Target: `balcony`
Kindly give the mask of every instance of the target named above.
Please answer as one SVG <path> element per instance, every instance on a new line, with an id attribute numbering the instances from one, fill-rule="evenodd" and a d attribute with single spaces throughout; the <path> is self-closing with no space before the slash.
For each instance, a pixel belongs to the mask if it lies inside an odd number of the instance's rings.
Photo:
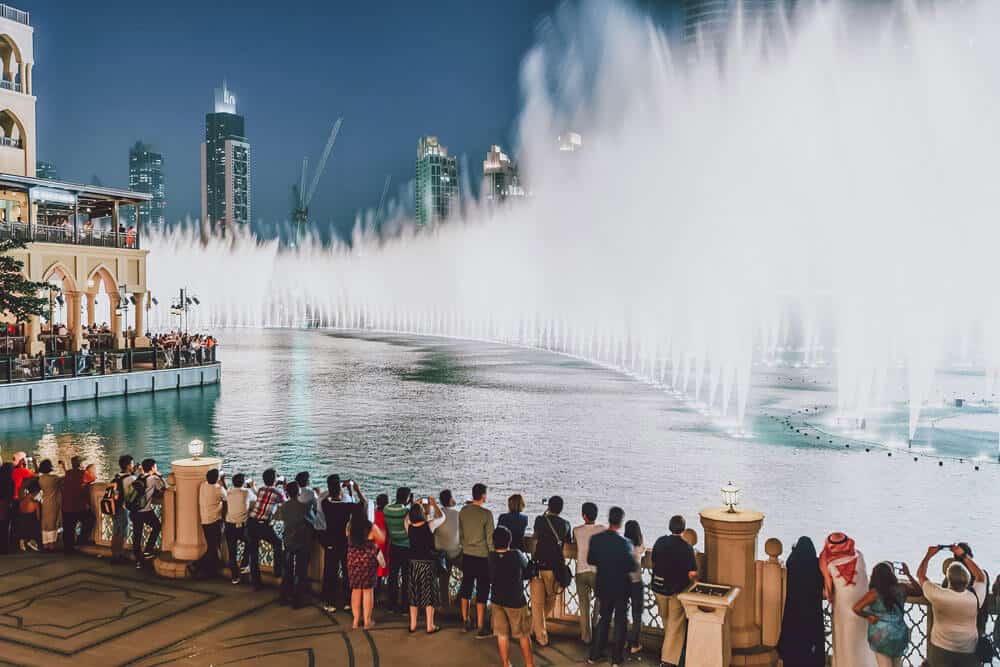
<path id="1" fill-rule="evenodd" d="M 20 23 L 25 25 L 30 26 L 30 13 L 4 4 L 0 4 L 0 17 Z"/>
<path id="2" fill-rule="evenodd" d="M 140 249 L 139 236 L 137 231 L 120 231 L 117 235 L 113 229 L 97 229 L 84 227 L 76 230 L 70 225 L 29 224 L 21 222 L 0 222 L 0 239 L 11 239 L 26 242 L 42 242 L 126 249 Z"/>
<path id="3" fill-rule="evenodd" d="M 19 149 L 23 149 L 23 141 L 19 138 L 15 138 L 7 136 L 0 136 L 0 145 L 14 148 Z M 2 83 L 10 83 L 5 81 Z M 4 88 L 1 84 L 0 88 Z"/>
<path id="4" fill-rule="evenodd" d="M 0 89 L 8 90 L 19 93 L 23 92 L 22 85 L 19 81 L 15 82 L 7 79 L 0 79 Z"/>

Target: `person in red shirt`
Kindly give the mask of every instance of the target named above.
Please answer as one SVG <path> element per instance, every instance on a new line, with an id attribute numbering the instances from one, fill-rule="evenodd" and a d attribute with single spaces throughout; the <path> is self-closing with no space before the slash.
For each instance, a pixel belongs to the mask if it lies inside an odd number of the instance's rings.
<path id="1" fill-rule="evenodd" d="M 75 551 L 77 524 L 80 524 L 81 531 L 78 544 L 85 544 L 89 542 L 94 523 L 90 510 L 89 497 L 89 486 L 86 479 L 81 460 L 79 456 L 72 456 L 71 461 L 71 467 L 67 470 L 63 479 L 62 502 L 62 516 L 64 553 L 68 555 Z"/>
<path id="2" fill-rule="evenodd" d="M 21 486 L 24 480 L 34 476 L 34 472 L 28 468 L 29 459 L 25 452 L 18 452 L 13 455 L 12 462 L 14 466 L 12 476 L 14 484 L 14 497 L 19 499 Z"/>

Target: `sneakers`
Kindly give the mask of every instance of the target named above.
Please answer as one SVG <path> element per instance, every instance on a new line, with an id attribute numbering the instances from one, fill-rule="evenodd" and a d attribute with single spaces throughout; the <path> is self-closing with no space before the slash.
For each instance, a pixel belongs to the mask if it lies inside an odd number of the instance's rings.
<path id="1" fill-rule="evenodd" d="M 337 609 L 336 605 L 324 604 L 322 607 L 323 611 L 329 614 L 331 614 L 336 613 Z"/>
<path id="2" fill-rule="evenodd" d="M 351 610 L 351 606 L 350 604 L 346 604 L 343 606 L 343 610 L 346 612 L 350 612 Z"/>
<path id="3" fill-rule="evenodd" d="M 250 567 L 248 566 L 244 566 L 240 568 L 241 575 L 242 574 L 246 575 L 251 573 Z"/>
<path id="4" fill-rule="evenodd" d="M 233 585 L 237 585 L 241 583 L 241 578 L 238 576 L 233 576 L 235 577 L 231 577 L 231 582 Z"/>
<path id="5" fill-rule="evenodd" d="M 475 637 L 478 639 L 488 638 L 492 636 L 492 632 L 485 627 L 479 629 Z"/>

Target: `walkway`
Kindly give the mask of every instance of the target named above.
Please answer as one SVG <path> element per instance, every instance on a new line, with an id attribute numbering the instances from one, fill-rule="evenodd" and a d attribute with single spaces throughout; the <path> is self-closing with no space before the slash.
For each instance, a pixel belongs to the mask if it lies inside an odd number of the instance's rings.
<path id="1" fill-rule="evenodd" d="M 348 667 L 434 666 L 451 667 L 499 664 L 495 640 L 479 640 L 448 623 L 438 635 L 408 634 L 404 616 L 375 615 L 379 625 L 371 631 L 351 630 L 349 613 L 328 614 L 313 606 L 293 611 L 276 603 L 276 590 L 254 593 L 248 585 L 234 586 L 227 581 L 197 582 L 161 579 L 128 566 L 111 567 L 105 560 L 87 556 L 66 557 L 57 554 L 0 556 L 0 627 L 0 666 L 123 665 L 253 665 L 284 666 L 341 665 Z M 578 664 L 586 658 L 581 645 L 570 639 L 556 639 L 554 645 L 536 652 L 536 664 L 542 667 Z M 524 665 L 517 651 L 511 658 L 515 666 Z"/>

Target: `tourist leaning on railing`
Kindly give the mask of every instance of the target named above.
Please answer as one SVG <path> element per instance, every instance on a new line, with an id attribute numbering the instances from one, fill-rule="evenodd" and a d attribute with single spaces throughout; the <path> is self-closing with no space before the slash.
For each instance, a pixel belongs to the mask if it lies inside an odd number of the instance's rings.
<path id="1" fill-rule="evenodd" d="M 43 459 L 39 465 L 38 472 L 38 477 L 42 495 L 42 549 L 48 552 L 55 551 L 60 532 L 61 518 L 63 478 L 55 474 L 51 459 Z"/>
<path id="2" fill-rule="evenodd" d="M 362 507 L 367 507 L 367 502 L 358 484 L 350 481 L 342 482 L 339 475 L 334 474 L 327 477 L 327 493 L 320 503 L 320 510 L 326 519 L 326 530 L 318 534 L 318 539 L 323 548 L 324 559 L 322 589 L 324 608 L 328 613 L 336 611 L 339 603 L 345 611 L 350 609 L 350 591 L 347 560 L 348 542 L 346 529 L 355 505 L 343 491 L 353 491 Z"/>
<path id="3" fill-rule="evenodd" d="M 409 609 L 409 631 L 413 634 L 417 629 L 417 623 L 420 608 L 424 608 L 426 617 L 426 633 L 431 634 L 438 632 L 441 628 L 434 623 L 434 608 L 440 604 L 442 598 L 439 588 L 439 568 L 443 568 L 443 564 L 434 546 L 433 532 L 443 524 L 446 517 L 438 507 L 436 501 L 432 496 L 412 504 L 407 520 L 407 531 L 410 543 L 409 578 L 407 594 Z"/>
<path id="4" fill-rule="evenodd" d="M 107 511 L 112 517 L 111 561 L 111 565 L 122 564 L 128 561 L 124 557 L 124 548 L 128 533 L 129 521 L 128 511 L 124 504 L 125 490 L 133 481 L 136 467 L 133 456 L 126 454 L 119 457 L 118 463 L 120 471 L 113 478 L 102 502 L 102 512 Z"/>
<path id="5" fill-rule="evenodd" d="M 352 627 L 370 629 L 374 626 L 373 616 L 375 586 L 380 572 L 385 566 L 384 560 L 380 559 L 387 537 L 384 529 L 368 520 L 365 505 L 354 503 L 351 507 L 352 514 L 347 527 L 348 543 L 348 574 L 351 592 Z"/>
<path id="6" fill-rule="evenodd" d="M 537 564 L 537 572 L 530 582 L 530 602 L 534 639 L 542 646 L 547 646 L 549 642 L 546 617 L 551 615 L 554 609 L 556 599 L 570 583 L 571 574 L 566 565 L 563 556 L 563 546 L 572 542 L 572 532 L 569 522 L 560 516 L 564 504 L 561 496 L 552 496 L 548 501 L 547 510 L 535 519 L 533 526 L 533 533 L 536 540 L 534 557 Z"/>
<path id="7" fill-rule="evenodd" d="M 832 606 L 833 628 L 833 667 L 875 667 L 875 656 L 868 644 L 867 637 L 868 624 L 854 613 L 853 608 L 868 590 L 868 576 L 863 554 L 857 550 L 853 539 L 841 532 L 829 534 L 819 558 L 820 570 L 824 577 L 826 596 Z"/>
<path id="8" fill-rule="evenodd" d="M 142 461 L 140 473 L 133 478 L 126 488 L 125 504 L 132 526 L 133 555 L 136 569 L 142 569 L 147 561 L 151 563 L 162 526 L 154 510 L 154 499 L 161 497 L 167 488 L 166 482 L 159 473 L 155 459 L 147 458 Z M 145 526 L 150 527 L 150 533 L 143 546 L 143 535 Z"/>
<path id="9" fill-rule="evenodd" d="M 308 584 L 308 570 L 313 540 L 312 535 L 316 509 L 310 494 L 300 493 L 298 482 L 291 482 L 285 486 L 289 498 L 278 509 L 277 518 L 283 521 L 284 527 L 283 537 L 284 555 L 279 600 L 280 605 L 291 605 L 295 610 L 303 606 Z"/>
<path id="10" fill-rule="evenodd" d="M 515 549 L 520 551 L 524 551 L 524 536 L 526 532 L 528 524 L 528 518 L 523 512 L 525 508 L 525 500 L 521 494 L 513 494 L 507 499 L 508 512 L 500 515 L 497 520 L 497 525 L 506 527 L 511 532 L 511 549 Z"/>
<path id="11" fill-rule="evenodd" d="M 967 545 L 954 544 L 949 546 L 930 546 L 917 571 L 917 578 L 933 612 L 933 622 L 928 650 L 929 667 L 977 667 L 982 663 L 976 656 L 976 645 L 979 638 L 978 619 L 980 609 L 986 598 L 986 575 L 973 560 Z M 947 587 L 939 586 L 927 578 L 927 570 L 930 559 L 944 549 L 950 549 L 955 559 L 947 568 Z"/>
<path id="12" fill-rule="evenodd" d="M 868 592 L 853 606 L 854 613 L 868 621 L 868 643 L 875 655 L 878 667 L 901 667 L 902 659 L 908 649 L 910 632 L 905 620 L 904 607 L 908 595 L 919 595 L 919 585 L 910 578 L 908 567 L 903 565 L 900 571 L 910 579 L 910 586 L 903 585 L 898 580 L 891 563 L 882 562 L 875 565 L 872 571 Z"/>
<path id="13" fill-rule="evenodd" d="M 387 591 L 389 607 L 400 613 L 406 613 L 405 597 L 408 580 L 408 561 L 410 544 L 405 525 L 405 518 L 409 511 L 409 507 L 412 501 L 412 493 L 409 487 L 401 487 L 396 490 L 396 502 L 384 507 L 383 513 L 387 528 L 390 546 L 389 551 L 388 578 Z"/>
<path id="14" fill-rule="evenodd" d="M 588 563 L 597 567 L 596 588 L 599 618 L 590 649 L 588 663 L 593 664 L 600 660 L 608 642 L 611 623 L 613 617 L 615 630 L 610 650 L 610 661 L 613 667 L 623 664 L 627 622 L 626 616 L 630 579 L 630 574 L 638 569 L 633 553 L 631 542 L 620 534 L 624 519 L 624 509 L 612 506 L 608 515 L 608 529 L 591 537 L 588 553 Z"/>
<path id="15" fill-rule="evenodd" d="M 282 543 L 274 531 L 273 522 L 277 509 L 285 500 L 284 479 L 278 480 L 276 472 L 273 468 L 268 468 L 262 474 L 263 488 L 259 491 L 255 505 L 250 510 L 247 528 L 247 537 L 251 578 L 255 589 L 260 589 L 262 585 L 260 569 L 260 542 L 265 541 L 271 546 L 273 555 L 273 572 L 276 577 L 282 577 L 283 555 Z"/>
<path id="16" fill-rule="evenodd" d="M 697 577 L 697 565 L 693 548 L 681 536 L 687 527 L 683 516 L 675 515 L 669 521 L 669 535 L 661 536 L 654 544 L 651 557 L 653 569 L 651 585 L 664 629 L 664 634 L 660 657 L 661 665 L 673 667 L 679 664 L 684 645 L 687 626 L 687 619 L 677 595 L 685 590 Z"/>
<path id="17" fill-rule="evenodd" d="M 232 584 L 236 585 L 240 583 L 242 571 L 247 568 L 248 558 L 247 526 L 249 511 L 257 497 L 254 492 L 252 480 L 247 481 L 244 473 L 236 473 L 232 479 L 232 486 L 226 493 L 226 509 L 224 531 L 227 546 L 228 566 L 230 570 Z M 240 542 L 244 545 L 242 562 L 238 564 L 236 556 Z"/>
<path id="18" fill-rule="evenodd" d="M 592 640 L 592 631 L 597 622 L 597 604 L 591 605 L 595 585 L 596 569 L 587 562 L 589 542 L 592 536 L 606 529 L 605 525 L 596 523 L 598 512 L 598 506 L 591 502 L 583 502 L 581 510 L 581 515 L 584 523 L 573 528 L 573 540 L 577 546 L 577 551 L 575 579 L 579 610 L 580 637 L 582 642 L 589 645 Z"/>
<path id="19" fill-rule="evenodd" d="M 439 494 L 439 508 L 445 516 L 444 523 L 434 531 L 435 547 L 438 551 L 443 553 L 447 564 L 447 570 L 440 573 L 440 589 L 445 602 L 450 603 L 450 569 L 459 567 L 462 550 L 459 535 L 459 511 L 455 508 L 456 502 L 450 489 L 444 489 Z"/>
<path id="20" fill-rule="evenodd" d="M 459 513 L 459 533 L 462 550 L 462 580 L 460 589 L 461 607 L 464 628 L 469 629 L 473 628 L 471 604 L 475 588 L 475 626 L 479 637 L 490 636 L 486 627 L 485 612 L 490 590 L 488 556 L 493 549 L 492 536 L 495 529 L 493 514 L 484 507 L 487 500 L 487 485 L 477 482 L 472 488 L 472 501 L 466 504 Z"/>
<path id="21" fill-rule="evenodd" d="M 625 523 L 624 536 L 632 545 L 632 551 L 636 564 L 636 569 L 629 574 L 630 586 L 628 593 L 628 600 L 631 613 L 632 621 L 626 645 L 630 655 L 637 655 L 642 649 L 640 638 L 644 608 L 644 586 L 642 576 L 642 559 L 646 549 L 640 525 L 636 520 L 630 520 Z"/>
<path id="22" fill-rule="evenodd" d="M 200 484 L 198 492 L 200 523 L 207 548 L 199 560 L 192 565 L 196 578 L 217 578 L 221 562 L 220 551 L 221 547 L 227 489 L 225 478 L 217 468 L 207 470 L 205 481 Z"/>

